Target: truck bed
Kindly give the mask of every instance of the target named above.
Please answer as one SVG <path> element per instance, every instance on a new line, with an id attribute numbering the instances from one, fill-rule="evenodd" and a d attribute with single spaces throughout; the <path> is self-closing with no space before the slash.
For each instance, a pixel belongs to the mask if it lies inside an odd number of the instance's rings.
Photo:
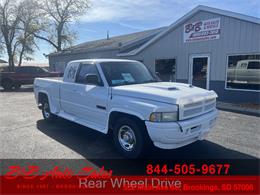
<path id="1" fill-rule="evenodd" d="M 36 99 L 37 101 L 38 97 L 38 94 L 41 93 L 49 94 L 50 96 L 48 97 L 51 103 L 50 105 L 52 113 L 56 113 L 58 112 L 60 108 L 59 105 L 60 105 L 59 98 L 60 86 L 61 86 L 63 81 L 62 78 L 63 77 L 53 77 L 49 78 L 36 78 L 34 81 L 34 91 Z"/>

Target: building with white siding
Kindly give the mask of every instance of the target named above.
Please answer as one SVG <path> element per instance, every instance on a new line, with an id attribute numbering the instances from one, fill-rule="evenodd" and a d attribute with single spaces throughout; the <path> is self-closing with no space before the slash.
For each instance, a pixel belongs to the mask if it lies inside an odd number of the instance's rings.
<path id="1" fill-rule="evenodd" d="M 68 62 L 72 60 L 90 58 L 121 58 L 132 59 L 141 61 L 152 71 L 157 74 L 165 81 L 173 81 L 189 83 L 196 86 L 216 91 L 221 101 L 234 102 L 241 102 L 260 103 L 260 97 L 260 19 L 232 12 L 204 6 L 198 6 L 168 27 L 165 27 L 111 38 L 107 39 L 88 42 L 72 47 L 61 52 L 49 54 L 49 60 L 50 68 L 62 71 Z"/>

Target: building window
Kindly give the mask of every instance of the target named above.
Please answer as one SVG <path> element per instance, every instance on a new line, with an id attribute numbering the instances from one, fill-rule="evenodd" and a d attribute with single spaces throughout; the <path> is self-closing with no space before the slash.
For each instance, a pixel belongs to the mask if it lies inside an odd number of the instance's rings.
<path id="1" fill-rule="evenodd" d="M 156 74 L 160 77 L 162 81 L 175 81 L 176 79 L 176 60 L 174 59 L 159 59 L 155 60 L 155 70 Z"/>
<path id="2" fill-rule="evenodd" d="M 228 56 L 228 66 L 227 71 L 226 88 L 229 89 L 253 90 L 260 90 L 260 54 L 253 54 L 249 55 L 240 55 Z"/>

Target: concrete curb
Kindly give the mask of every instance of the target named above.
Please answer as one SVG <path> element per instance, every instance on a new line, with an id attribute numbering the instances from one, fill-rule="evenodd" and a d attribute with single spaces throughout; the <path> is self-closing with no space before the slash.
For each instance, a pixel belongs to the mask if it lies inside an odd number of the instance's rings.
<path id="1" fill-rule="evenodd" d="M 226 103 L 222 102 L 217 102 L 217 108 L 221 110 L 233 112 L 243 114 L 255 116 L 260 117 L 260 110 L 256 109 L 241 107 L 240 108 L 239 104 Z"/>

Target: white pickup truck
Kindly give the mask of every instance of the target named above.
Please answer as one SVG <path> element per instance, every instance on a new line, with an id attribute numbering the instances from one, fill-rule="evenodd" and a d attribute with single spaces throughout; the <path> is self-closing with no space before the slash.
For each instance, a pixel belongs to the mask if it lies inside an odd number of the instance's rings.
<path id="1" fill-rule="evenodd" d="M 241 60 L 237 62 L 236 66 L 233 67 L 228 69 L 227 72 L 227 81 L 233 83 L 241 83 L 254 84 L 259 85 L 260 83 L 260 60 L 258 59 L 252 59 L 250 60 Z"/>
<path id="2" fill-rule="evenodd" d="M 131 158 L 138 158 L 146 148 L 151 144 L 164 149 L 173 149 L 187 145 L 195 141 L 204 139 L 215 123 L 217 115 L 216 102 L 217 95 L 214 91 L 210 91 L 192 86 L 188 84 L 168 82 L 161 82 L 140 62 L 128 60 L 102 59 L 96 59 L 94 60 L 85 60 L 73 61 L 68 64 L 65 70 L 63 80 L 42 78 L 35 79 L 34 84 L 34 89 L 37 105 L 42 109 L 42 113 L 45 120 L 51 121 L 58 116 L 104 133 L 112 135 L 116 146 L 121 153 L 126 157 Z"/>

